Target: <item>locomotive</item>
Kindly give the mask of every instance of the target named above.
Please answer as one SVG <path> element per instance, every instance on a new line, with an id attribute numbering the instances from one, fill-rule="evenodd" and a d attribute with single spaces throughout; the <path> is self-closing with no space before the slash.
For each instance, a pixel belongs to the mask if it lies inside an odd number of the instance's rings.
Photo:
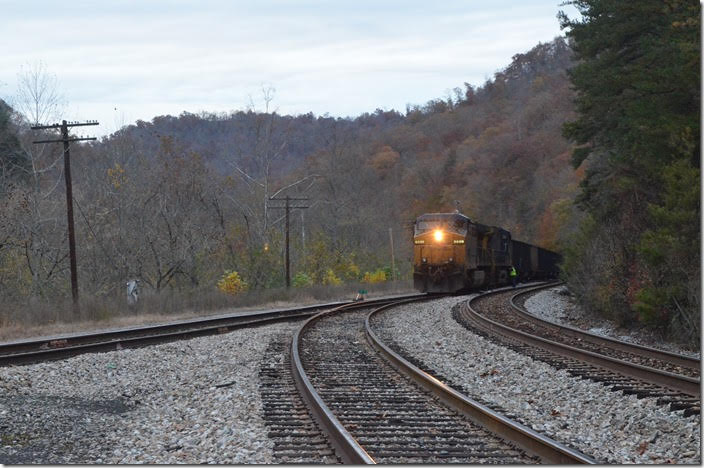
<path id="1" fill-rule="evenodd" d="M 452 213 L 430 213 L 419 216 L 414 223 L 414 287 L 422 292 L 449 292 L 503 285 L 510 283 L 509 272 L 512 266 L 516 269 L 520 280 L 556 278 L 559 272 L 557 264 L 561 261 L 561 256 L 557 253 L 532 245 L 512 239 L 509 231 L 499 227 L 485 225 L 471 221 L 467 216 L 456 211 Z"/>

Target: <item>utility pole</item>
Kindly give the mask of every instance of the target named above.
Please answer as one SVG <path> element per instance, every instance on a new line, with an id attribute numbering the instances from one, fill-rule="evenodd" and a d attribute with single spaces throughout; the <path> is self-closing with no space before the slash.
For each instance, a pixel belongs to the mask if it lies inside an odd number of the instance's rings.
<path id="1" fill-rule="evenodd" d="M 289 228 L 290 224 L 289 219 L 291 209 L 306 209 L 310 207 L 306 206 L 291 206 L 290 201 L 308 201 L 310 198 L 299 198 L 286 196 L 285 198 L 268 198 L 272 201 L 285 201 L 285 205 L 283 207 L 279 206 L 270 206 L 269 209 L 285 209 L 285 273 L 286 287 L 290 288 L 291 281 L 290 270 L 290 262 L 289 239 L 290 241 Z"/>
<path id="2" fill-rule="evenodd" d="M 306 249 L 305 230 L 305 226 L 304 211 L 301 211 L 301 231 L 302 245 L 303 255 L 305 258 Z"/>
<path id="3" fill-rule="evenodd" d="M 396 280 L 395 269 L 394 248 L 392 229 L 391 227 L 387 230 L 389 230 L 390 243 L 391 247 L 391 258 L 392 280 Z"/>
<path id="4" fill-rule="evenodd" d="M 63 120 L 61 124 L 45 125 L 38 125 L 30 127 L 34 130 L 53 129 L 60 129 L 61 133 L 60 139 L 34 141 L 33 144 L 41 144 L 63 142 L 64 173 L 65 177 L 67 208 L 68 233 L 71 275 L 71 285 L 74 313 L 79 312 L 79 302 L 75 240 L 74 222 L 73 215 L 73 205 L 72 186 L 70 166 L 70 142 L 96 140 L 96 137 L 77 137 L 69 138 L 68 127 L 100 125 L 97 121 L 89 121 L 82 123 Z"/>

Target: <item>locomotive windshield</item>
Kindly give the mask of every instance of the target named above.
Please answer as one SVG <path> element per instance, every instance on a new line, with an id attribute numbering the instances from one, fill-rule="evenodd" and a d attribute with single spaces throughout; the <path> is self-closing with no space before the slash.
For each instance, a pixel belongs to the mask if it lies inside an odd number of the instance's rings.
<path id="1" fill-rule="evenodd" d="M 452 232 L 461 235 L 466 235 L 470 220 L 465 216 L 458 213 L 453 213 L 449 214 L 428 214 L 419 216 L 415 223 L 414 235 L 418 235 L 438 229 L 448 232 Z"/>

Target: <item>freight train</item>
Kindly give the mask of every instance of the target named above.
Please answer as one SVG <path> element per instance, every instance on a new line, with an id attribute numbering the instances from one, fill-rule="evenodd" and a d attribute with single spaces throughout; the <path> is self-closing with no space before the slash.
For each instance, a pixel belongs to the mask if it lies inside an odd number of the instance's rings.
<path id="1" fill-rule="evenodd" d="M 516 270 L 520 281 L 539 279 L 557 278 L 559 272 L 558 265 L 562 258 L 559 254 L 542 248 L 512 239 L 510 231 L 498 227 L 485 225 L 471 221 L 468 217 L 457 211 L 453 213 L 430 213 L 419 216 L 414 223 L 414 287 L 422 292 L 452 292 L 510 284 L 510 271 L 513 266 Z"/>

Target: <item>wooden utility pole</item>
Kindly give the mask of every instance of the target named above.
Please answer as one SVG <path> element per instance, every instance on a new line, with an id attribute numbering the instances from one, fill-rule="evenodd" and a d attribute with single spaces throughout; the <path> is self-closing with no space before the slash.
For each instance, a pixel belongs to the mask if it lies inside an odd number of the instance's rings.
<path id="1" fill-rule="evenodd" d="M 290 225 L 289 218 L 291 209 L 306 209 L 310 207 L 306 206 L 291 206 L 289 201 L 308 201 L 310 198 L 299 198 L 286 196 L 285 198 L 268 198 L 272 201 L 285 201 L 285 205 L 283 207 L 279 206 L 270 206 L 269 209 L 285 209 L 285 275 L 286 287 L 290 288 L 291 283 L 290 266 L 290 255 L 289 251 L 290 231 Z"/>
<path id="2" fill-rule="evenodd" d="M 74 313 L 79 311 L 79 302 L 76 254 L 73 212 L 73 205 L 72 186 L 70 166 L 70 142 L 96 140 L 95 137 L 83 138 L 85 137 L 76 137 L 70 138 L 68 131 L 69 127 L 82 126 L 90 126 L 99 125 L 98 121 L 89 121 L 82 123 L 63 120 L 61 124 L 31 126 L 31 129 L 35 130 L 54 129 L 60 129 L 61 133 L 61 139 L 44 140 L 34 141 L 33 144 L 39 144 L 63 142 L 64 172 L 66 189 L 67 211 L 68 233 L 71 275 L 71 284 Z"/>
<path id="3" fill-rule="evenodd" d="M 394 248 L 392 229 L 390 226 L 389 231 L 389 233 L 391 249 L 391 263 L 392 277 L 392 281 L 396 279 L 395 270 Z"/>

